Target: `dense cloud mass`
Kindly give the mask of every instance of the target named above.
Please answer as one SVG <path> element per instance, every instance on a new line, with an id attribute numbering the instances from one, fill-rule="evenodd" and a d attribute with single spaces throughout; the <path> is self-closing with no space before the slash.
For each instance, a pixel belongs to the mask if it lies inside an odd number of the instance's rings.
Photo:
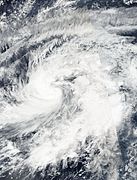
<path id="1" fill-rule="evenodd" d="M 131 0 L 41 0 L 4 0 L 0 2 L 0 142 L 0 180 L 137 180 L 137 66 L 137 0 Z"/>

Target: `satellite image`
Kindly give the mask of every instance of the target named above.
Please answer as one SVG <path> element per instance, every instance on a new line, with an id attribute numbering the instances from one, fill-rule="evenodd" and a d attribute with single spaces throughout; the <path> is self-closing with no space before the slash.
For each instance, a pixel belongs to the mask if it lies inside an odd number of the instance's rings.
<path id="1" fill-rule="evenodd" d="M 137 180 L 137 0 L 0 0 L 0 180 Z"/>

